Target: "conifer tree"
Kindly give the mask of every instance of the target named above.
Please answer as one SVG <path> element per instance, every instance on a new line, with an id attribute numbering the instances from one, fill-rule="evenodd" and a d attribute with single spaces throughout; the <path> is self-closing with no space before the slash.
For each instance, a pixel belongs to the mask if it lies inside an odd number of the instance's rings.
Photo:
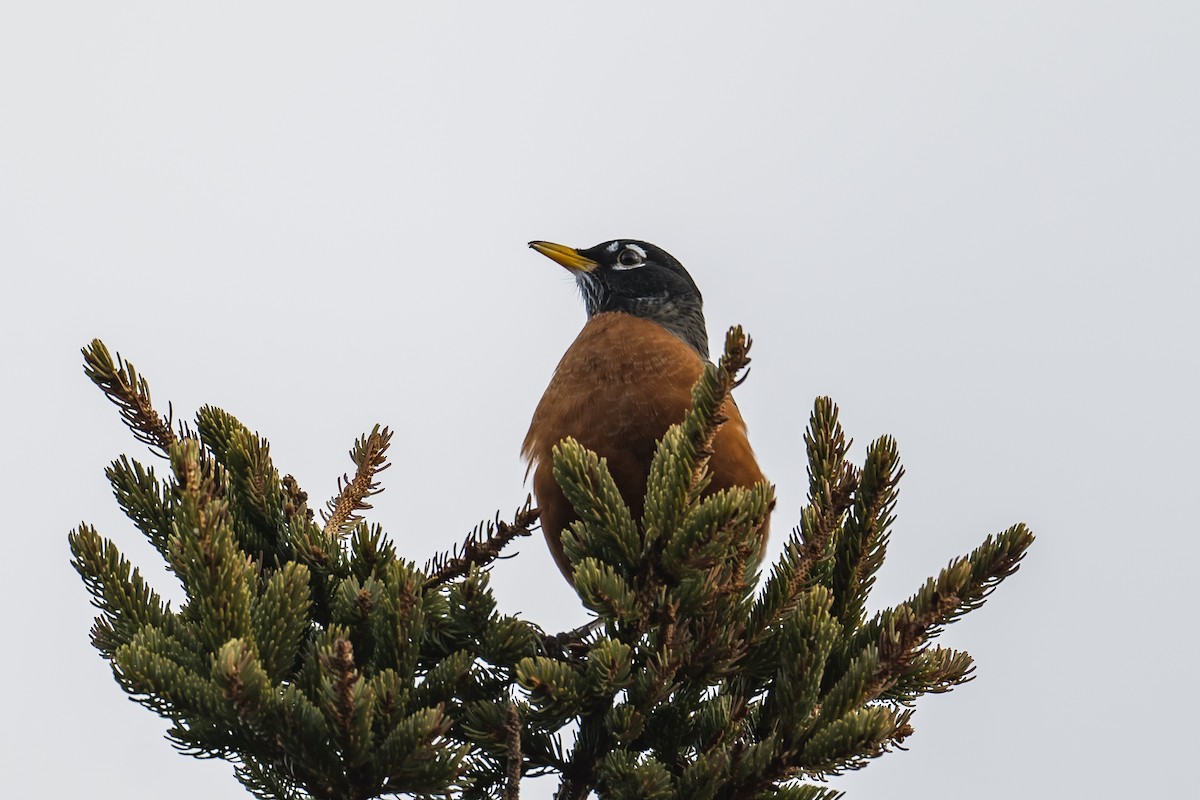
<path id="1" fill-rule="evenodd" d="M 400 558 L 386 533 L 363 518 L 386 462 L 391 431 L 377 426 L 350 450 L 354 469 L 317 517 L 295 479 L 276 470 L 267 441 L 219 408 L 202 407 L 191 425 L 157 413 L 145 378 L 97 339 L 83 350 L 86 373 L 116 405 L 129 429 L 162 460 L 150 466 L 122 455 L 106 471 L 118 503 L 182 585 L 185 601 L 172 609 L 113 544 L 85 522 L 69 534 L 72 560 L 99 611 L 90 637 L 125 692 L 169 721 L 168 736 L 185 754 L 229 760 L 240 783 L 259 798 L 349 800 L 396 796 L 517 797 L 522 777 L 555 773 L 560 797 L 819 800 L 840 795 L 819 782 L 900 746 L 912 732 L 913 703 L 923 694 L 945 692 L 971 679 L 972 657 L 932 643 L 944 627 L 980 604 L 1018 565 L 1034 537 L 1021 523 L 988 538 L 892 608 L 868 614 L 867 598 L 886 551 L 902 470 L 895 441 L 885 436 L 869 445 L 862 466 L 850 464 L 836 405 L 818 397 L 807 428 L 809 500 L 778 561 L 759 580 L 761 529 L 775 502 L 769 484 L 702 495 L 720 409 L 748 363 L 749 339 L 733 328 L 718 366 L 710 365 L 694 388 L 692 409 L 663 437 L 653 461 L 643 517 L 633 519 L 602 459 L 570 439 L 554 450 L 554 474 L 580 518 L 563 536 L 578 595 L 596 619 L 580 630 L 549 636 L 529 621 L 498 613 L 487 571 L 506 545 L 534 529 L 538 513 L 526 502 L 508 523 L 497 518 L 476 528 L 460 545 L 420 566 Z"/>

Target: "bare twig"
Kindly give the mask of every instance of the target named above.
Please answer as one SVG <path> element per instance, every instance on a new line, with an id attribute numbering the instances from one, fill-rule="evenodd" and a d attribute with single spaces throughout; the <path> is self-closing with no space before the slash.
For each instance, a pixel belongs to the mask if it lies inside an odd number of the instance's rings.
<path id="1" fill-rule="evenodd" d="M 523 757 L 521 747 L 521 721 L 518 706 L 510 701 L 505 725 L 507 769 L 506 782 L 503 796 L 505 800 L 519 800 L 521 775 L 522 777 Z"/>

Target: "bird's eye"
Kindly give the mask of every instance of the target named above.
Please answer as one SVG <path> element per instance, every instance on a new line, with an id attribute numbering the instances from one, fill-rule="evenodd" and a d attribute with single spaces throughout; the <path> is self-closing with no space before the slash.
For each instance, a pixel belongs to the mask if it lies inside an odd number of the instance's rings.
<path id="1" fill-rule="evenodd" d="M 643 261 L 642 255 L 630 248 L 626 248 L 618 255 L 617 260 L 618 268 L 629 269 L 637 267 L 642 265 Z"/>

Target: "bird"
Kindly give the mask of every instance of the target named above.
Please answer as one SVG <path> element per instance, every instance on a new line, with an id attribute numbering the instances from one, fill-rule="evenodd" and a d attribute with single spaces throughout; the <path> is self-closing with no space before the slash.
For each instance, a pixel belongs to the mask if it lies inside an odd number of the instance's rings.
<path id="1" fill-rule="evenodd" d="M 656 446 L 671 425 L 681 422 L 691 405 L 691 390 L 710 358 L 701 291 L 680 261 L 656 245 L 637 239 L 614 239 L 584 250 L 541 240 L 529 242 L 529 247 L 567 269 L 574 277 L 583 299 L 588 320 L 559 362 L 535 410 L 521 451 L 533 476 L 533 491 L 540 509 L 541 526 L 554 561 L 568 582 L 572 582 L 572 569 L 563 548 L 561 534 L 577 517 L 552 475 L 552 447 L 570 436 L 605 459 L 617 487 L 636 521 L 642 516 L 648 475 Z M 705 494 L 736 486 L 749 487 L 765 479 L 748 441 L 744 419 L 730 398 L 721 410 L 727 420 L 717 433 L 709 466 L 711 479 Z M 767 525 L 760 534 L 765 545 Z"/>

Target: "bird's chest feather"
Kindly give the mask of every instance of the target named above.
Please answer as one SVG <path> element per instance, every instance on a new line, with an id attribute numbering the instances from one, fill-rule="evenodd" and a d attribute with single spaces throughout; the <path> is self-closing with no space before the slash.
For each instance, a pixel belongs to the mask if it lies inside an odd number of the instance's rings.
<path id="1" fill-rule="evenodd" d="M 524 449 L 531 462 L 546 459 L 552 446 L 569 435 L 602 455 L 611 456 L 624 449 L 652 447 L 670 425 L 680 421 L 690 404 L 690 388 L 703 370 L 703 362 L 695 351 L 657 324 L 625 314 L 616 313 L 593 316 L 561 360 L 534 415 Z"/>

